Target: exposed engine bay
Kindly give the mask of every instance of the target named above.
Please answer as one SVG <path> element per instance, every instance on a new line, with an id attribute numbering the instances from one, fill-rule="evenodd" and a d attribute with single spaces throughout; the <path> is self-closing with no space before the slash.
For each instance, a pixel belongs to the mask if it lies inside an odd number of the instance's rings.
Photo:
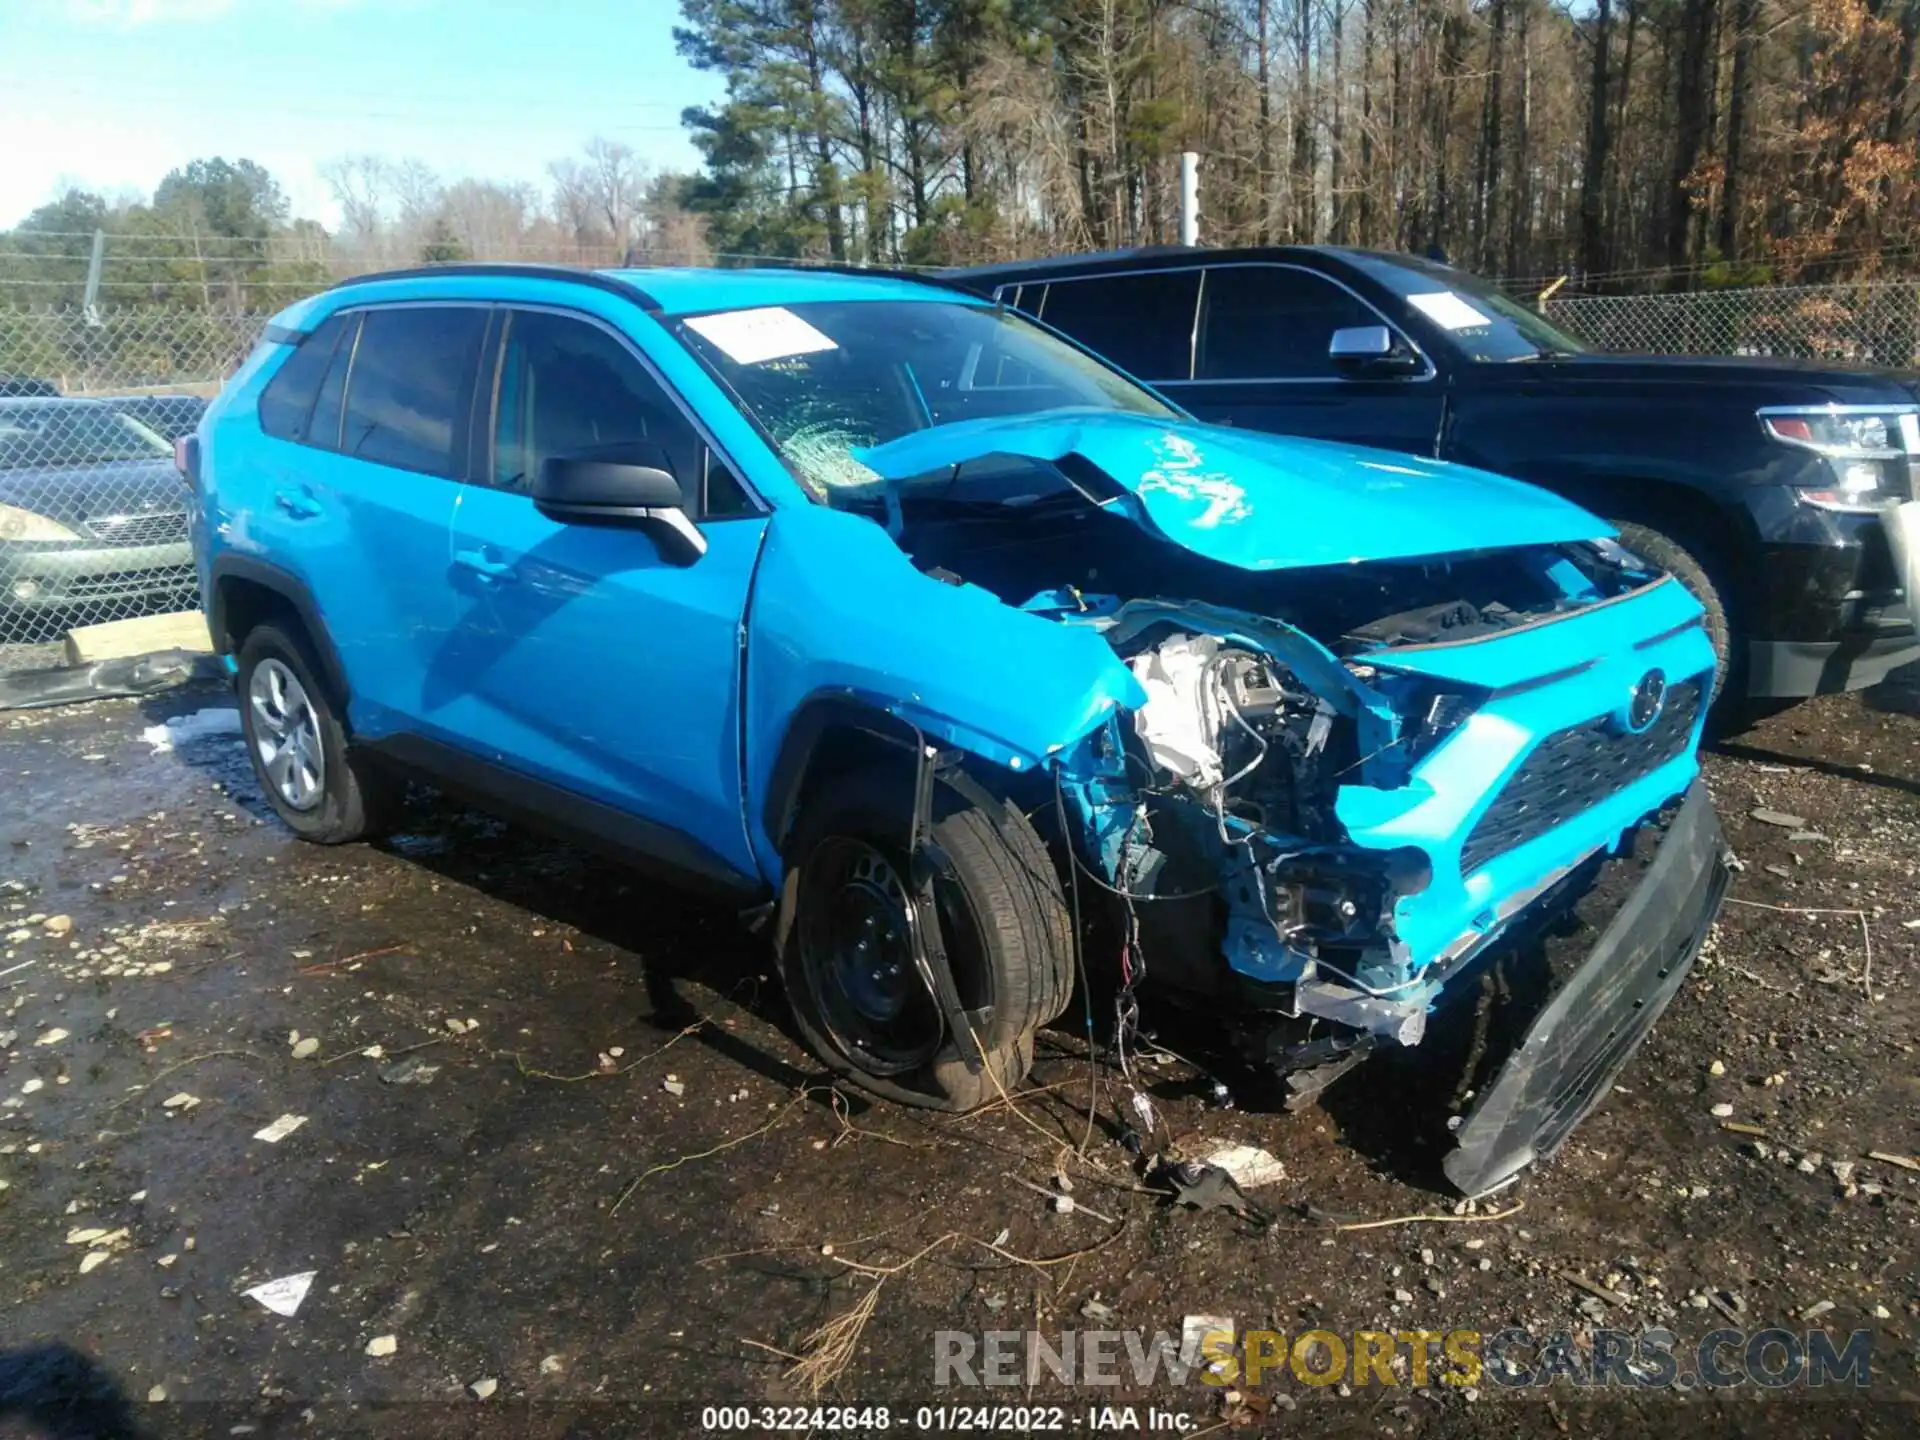
<path id="1" fill-rule="evenodd" d="M 1394 768 L 1383 754 L 1364 755 L 1354 706 L 1319 692 L 1279 656 L 1233 636 L 1177 629 L 1164 619 L 1117 645 L 1150 698 L 1144 706 L 1117 721 L 1104 744 L 1094 747 L 1093 774 L 1066 778 L 1137 942 L 1136 964 L 1152 966 L 1158 986 L 1191 1001 L 1230 998 L 1258 1017 L 1262 1058 L 1286 1070 L 1361 1051 L 1377 1037 L 1414 1045 L 1424 1033 L 1427 997 L 1419 961 L 1396 933 L 1394 905 L 1427 885 L 1428 861 L 1417 849 L 1372 850 L 1353 845 L 1337 813 L 1338 791 L 1365 771 Z M 1316 1017 L 1347 1033 L 1335 1043 Z"/>
<path id="2" fill-rule="evenodd" d="M 1249 571 L 1171 548 L 1077 489 L 1012 503 L 923 496 L 886 517 L 898 544 L 933 579 L 982 587 L 1035 615 L 1098 629 L 1142 685 L 1147 703 L 1118 715 L 1057 764 L 1057 795 L 1095 875 L 1123 915 L 1122 982 L 1130 989 L 1149 970 L 1158 994 L 1201 1004 L 1229 1001 L 1257 1057 L 1316 1089 L 1379 1043 L 1418 1044 L 1442 982 L 1571 869 L 1565 864 L 1474 905 L 1458 859 L 1394 817 L 1432 796 L 1414 774 L 1486 701 L 1490 690 L 1396 664 L 1402 653 L 1492 640 L 1589 610 L 1658 582 L 1660 576 L 1610 542 L 1583 542 L 1299 570 Z M 1410 907 L 1435 883 L 1436 863 L 1453 868 L 1420 925 Z M 1487 789 L 1463 774 L 1459 792 L 1477 802 Z M 1588 853 L 1631 832 L 1626 824 Z"/>

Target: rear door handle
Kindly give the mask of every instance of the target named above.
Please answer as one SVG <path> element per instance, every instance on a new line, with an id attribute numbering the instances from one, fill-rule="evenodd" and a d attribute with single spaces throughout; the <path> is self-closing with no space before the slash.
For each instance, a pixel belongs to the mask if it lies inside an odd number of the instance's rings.
<path id="1" fill-rule="evenodd" d="M 512 562 L 495 558 L 485 550 L 456 551 L 452 562 L 455 568 L 472 574 L 484 583 L 489 585 L 507 583 L 514 579 Z"/>
<path id="2" fill-rule="evenodd" d="M 280 490 L 275 492 L 274 500 L 275 505 L 295 520 L 311 518 L 321 515 L 321 506 L 303 486 L 300 490 Z"/>

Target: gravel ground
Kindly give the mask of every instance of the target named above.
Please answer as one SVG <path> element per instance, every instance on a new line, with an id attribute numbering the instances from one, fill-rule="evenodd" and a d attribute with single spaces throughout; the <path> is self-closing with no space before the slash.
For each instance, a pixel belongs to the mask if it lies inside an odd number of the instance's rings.
<path id="1" fill-rule="evenodd" d="M 0 727 L 0 1434 L 690 1434 L 703 1406 L 805 1403 L 824 1324 L 848 1342 L 821 1401 L 892 1407 L 896 1431 L 918 1404 L 1063 1404 L 1068 1433 L 1097 1429 L 1090 1403 L 1187 1414 L 1187 1426 L 1395 1434 L 1911 1434 L 1920 1415 L 1920 1165 L 1868 1158 L 1919 1154 L 1920 688 L 1910 683 L 1791 709 L 1708 758 L 1706 774 L 1743 867 L 1697 971 L 1609 1097 L 1553 1162 L 1465 1214 L 1432 1181 L 1442 1138 L 1408 1122 L 1419 1071 L 1365 1066 L 1302 1114 L 1216 1107 L 1194 1070 L 1174 1059 L 1141 1066 L 1167 1129 L 1189 1153 L 1226 1140 L 1265 1148 L 1286 1173 L 1252 1192 L 1274 1222 L 1170 1208 L 1144 1190 L 1104 1119 L 1088 1125 L 1089 1063 L 1077 1024 L 1044 1037 L 1029 1094 L 969 1117 L 931 1117 L 837 1093 L 791 1033 L 763 946 L 729 915 L 517 830 L 424 796 L 393 841 L 328 850 L 296 843 L 262 806 L 218 690 L 15 715 Z M 1049 1378 L 989 1391 L 933 1387 L 933 1332 L 1110 1328 L 1178 1332 L 1189 1315 L 1227 1316 L 1241 1329 L 1565 1331 L 1666 1326 L 1689 1344 L 1718 1327 L 1872 1332 L 1870 1387 L 1620 1391 L 1415 1384 L 1068 1388 Z M 91 1428 L 58 1429 L 44 1398 L 68 1381 L 86 1384 Z M 249 1290 L 311 1272 L 296 1312 L 276 1315 Z M 196 713 L 204 733 L 157 751 L 142 730 Z M 1063 1171 L 1077 1205 L 1063 1214 L 1046 1198 Z M 1341 1226 L 1420 1214 L 1446 1217 L 1364 1229 Z"/>

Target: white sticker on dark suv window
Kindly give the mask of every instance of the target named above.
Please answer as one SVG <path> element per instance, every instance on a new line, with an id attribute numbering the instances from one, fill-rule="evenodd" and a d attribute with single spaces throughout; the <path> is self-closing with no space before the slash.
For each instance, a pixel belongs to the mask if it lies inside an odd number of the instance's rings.
<path id="1" fill-rule="evenodd" d="M 1449 290 L 1409 295 L 1407 300 L 1433 322 L 1449 330 L 1459 330 L 1492 324 L 1490 318 Z"/>
<path id="2" fill-rule="evenodd" d="M 686 325 L 709 341 L 737 364 L 756 365 L 774 359 L 838 348 L 837 343 L 791 310 L 777 306 L 711 314 L 687 319 Z"/>

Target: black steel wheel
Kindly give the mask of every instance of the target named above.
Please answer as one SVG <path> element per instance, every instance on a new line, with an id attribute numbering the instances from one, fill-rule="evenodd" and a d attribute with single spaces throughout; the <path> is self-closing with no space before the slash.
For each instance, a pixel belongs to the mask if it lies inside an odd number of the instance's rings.
<path id="1" fill-rule="evenodd" d="M 1016 807 L 975 804 L 938 784 L 930 837 L 946 864 L 932 882 L 932 916 L 914 904 L 906 852 L 912 817 L 912 767 L 887 765 L 833 776 L 810 787 L 788 841 L 779 953 L 787 991 L 802 1038 L 838 1073 L 875 1094 L 908 1104 L 952 1111 L 966 1110 L 1020 1083 L 1031 1063 L 1034 1031 L 1062 1010 L 1073 989 L 1071 934 L 1059 875 L 1045 846 Z M 913 925 L 933 924 L 984 1062 L 976 1068 L 966 1062 L 972 1046 L 956 1036 L 915 963 Z"/>
<path id="2" fill-rule="evenodd" d="M 896 863 L 868 840 L 833 834 L 816 845 L 803 870 L 797 915 L 801 969 L 811 1002 L 830 1039 L 853 1061 L 874 1075 L 898 1075 L 924 1064 L 938 1051 L 943 1037 L 943 1019 L 914 964 L 912 902 Z"/>

